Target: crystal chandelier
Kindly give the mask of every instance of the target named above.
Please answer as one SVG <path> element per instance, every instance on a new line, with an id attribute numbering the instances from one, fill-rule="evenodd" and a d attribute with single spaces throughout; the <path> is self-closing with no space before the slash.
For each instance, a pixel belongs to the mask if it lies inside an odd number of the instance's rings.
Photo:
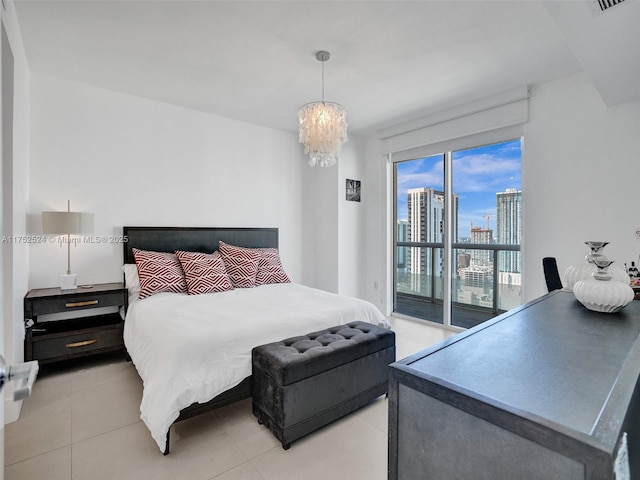
<path id="1" fill-rule="evenodd" d="M 317 60 L 322 62 L 322 101 L 309 103 L 301 107 L 299 111 L 299 142 L 305 145 L 304 152 L 310 157 L 308 162 L 310 166 L 329 167 L 335 165 L 342 144 L 348 140 L 346 114 L 344 107 L 336 103 L 324 101 L 324 62 L 330 59 L 330 53 L 326 51 L 318 51 L 315 55 Z"/>

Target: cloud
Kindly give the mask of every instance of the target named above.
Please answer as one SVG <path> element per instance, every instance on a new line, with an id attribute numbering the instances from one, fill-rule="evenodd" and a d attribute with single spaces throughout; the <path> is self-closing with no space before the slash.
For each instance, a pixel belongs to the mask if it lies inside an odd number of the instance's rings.
<path id="1" fill-rule="evenodd" d="M 457 193 L 469 192 L 490 191 L 496 192 L 503 191 L 507 188 L 513 188 L 520 189 L 521 164 L 519 160 L 498 158 L 492 155 L 483 154 L 481 155 L 469 155 L 453 160 L 453 190 Z"/>
<path id="2" fill-rule="evenodd" d="M 443 190 L 444 186 L 444 159 L 442 155 L 439 155 L 397 164 L 397 192 L 400 198 L 406 199 L 407 195 L 407 190 L 413 188 L 428 187 L 436 189 Z"/>
<path id="3" fill-rule="evenodd" d="M 520 139 L 508 142 L 459 151 L 453 153 L 453 191 L 458 195 L 459 203 L 458 222 L 460 233 L 467 232 L 471 221 L 476 226 L 486 226 L 486 215 L 495 215 L 496 201 L 496 193 L 511 187 L 521 191 L 521 146 Z M 444 190 L 444 155 L 437 155 L 432 157 L 397 163 L 397 219 L 407 219 L 407 190 L 411 188 L 428 187 L 440 190 Z M 492 217 L 492 225 L 495 229 L 495 217 Z"/>

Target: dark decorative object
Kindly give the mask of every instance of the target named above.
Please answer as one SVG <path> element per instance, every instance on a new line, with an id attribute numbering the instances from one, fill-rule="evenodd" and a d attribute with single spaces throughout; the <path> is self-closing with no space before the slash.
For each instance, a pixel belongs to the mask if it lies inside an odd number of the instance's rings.
<path id="1" fill-rule="evenodd" d="M 361 181 L 357 180 L 350 179 L 346 179 L 346 201 L 353 201 L 360 202 L 361 196 Z"/>

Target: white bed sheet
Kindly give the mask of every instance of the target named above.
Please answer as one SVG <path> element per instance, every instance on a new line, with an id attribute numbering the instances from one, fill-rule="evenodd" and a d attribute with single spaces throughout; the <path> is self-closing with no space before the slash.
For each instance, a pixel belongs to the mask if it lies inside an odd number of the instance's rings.
<path id="1" fill-rule="evenodd" d="M 355 298 L 337 295 L 293 283 L 264 285 L 254 288 L 200 295 L 161 293 L 132 303 L 127 312 L 124 330 L 125 344 L 144 384 L 141 406 L 141 417 L 160 449 L 164 451 L 167 431 L 182 409 L 196 402 L 203 403 L 238 384 L 251 373 L 251 349 L 255 346 L 358 320 L 389 328 L 390 324 L 373 304 Z"/>

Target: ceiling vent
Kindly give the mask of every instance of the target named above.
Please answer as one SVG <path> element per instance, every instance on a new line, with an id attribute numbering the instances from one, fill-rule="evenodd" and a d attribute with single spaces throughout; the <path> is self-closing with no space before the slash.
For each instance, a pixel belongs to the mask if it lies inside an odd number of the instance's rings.
<path id="1" fill-rule="evenodd" d="M 596 13 L 601 13 L 623 2 L 625 0 L 593 0 L 592 5 L 592 10 Z"/>

